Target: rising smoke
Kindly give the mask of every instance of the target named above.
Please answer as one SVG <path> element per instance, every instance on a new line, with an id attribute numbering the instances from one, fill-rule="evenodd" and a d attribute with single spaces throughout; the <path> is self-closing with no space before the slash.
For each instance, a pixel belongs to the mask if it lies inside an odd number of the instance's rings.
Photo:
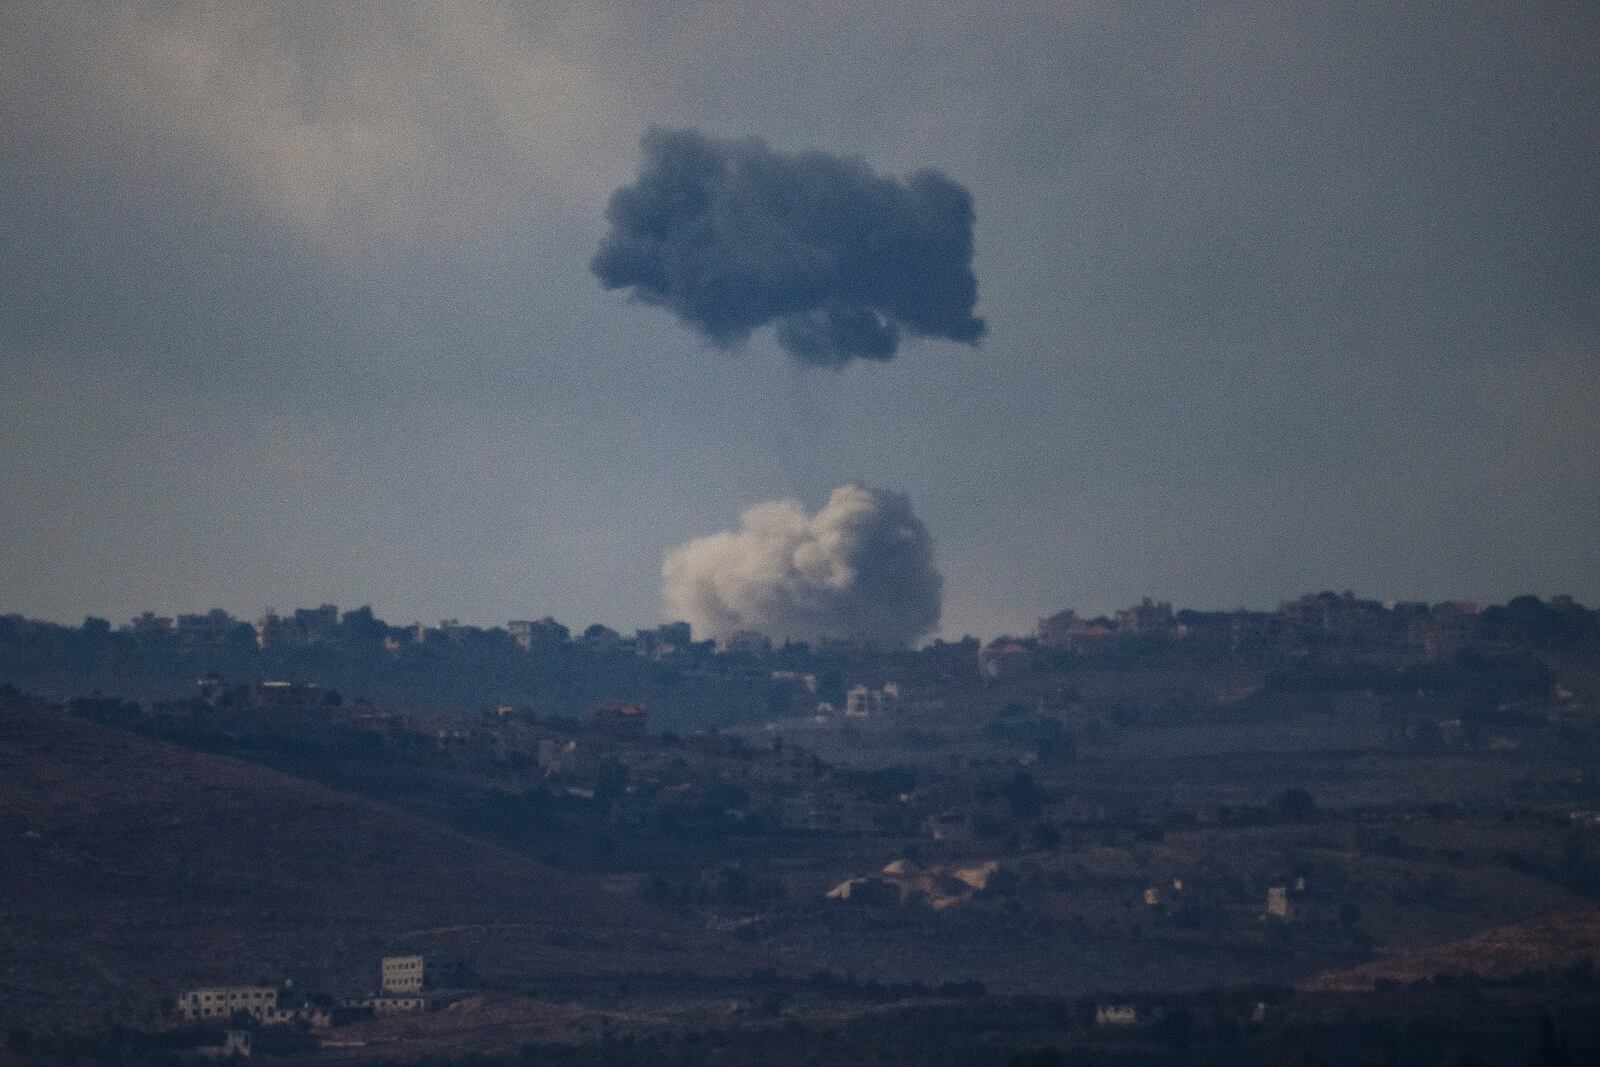
<path id="1" fill-rule="evenodd" d="M 719 347 L 736 346 L 762 325 L 775 324 L 778 344 L 803 363 L 839 367 L 854 359 L 888 360 L 897 353 L 902 333 L 976 344 L 985 332 L 985 321 L 973 314 L 977 284 L 972 268 L 974 211 L 969 192 L 936 170 L 920 170 L 904 181 L 876 174 L 861 160 L 815 151 L 793 154 L 776 151 L 759 139 L 723 140 L 689 130 L 649 129 L 642 138 L 643 162 L 638 181 L 615 191 L 605 212 L 611 226 L 590 266 L 606 289 L 627 289 L 640 302 L 668 309 Z"/>
<path id="2" fill-rule="evenodd" d="M 938 627 L 943 582 L 934 564 L 929 533 L 903 494 L 849 485 L 834 489 L 826 505 L 810 516 L 798 501 L 785 499 L 758 503 L 743 512 L 739 529 L 697 538 L 668 553 L 662 567 L 666 607 L 670 616 L 688 620 L 696 631 L 722 637 L 739 630 L 756 630 L 778 639 L 815 640 L 827 638 L 867 640 L 902 646 Z"/>

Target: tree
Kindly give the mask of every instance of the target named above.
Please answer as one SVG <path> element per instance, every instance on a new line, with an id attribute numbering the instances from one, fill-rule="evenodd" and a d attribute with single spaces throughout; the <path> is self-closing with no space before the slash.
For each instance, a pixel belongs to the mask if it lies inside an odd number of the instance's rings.
<path id="1" fill-rule="evenodd" d="M 1307 790 L 1298 787 L 1285 790 L 1276 797 L 1273 804 L 1274 810 L 1282 817 L 1298 822 L 1308 821 L 1318 815 L 1318 807 L 1315 800 Z"/>
<path id="2" fill-rule="evenodd" d="M 1051 824 L 1044 822 L 1039 822 L 1030 830 L 1031 842 L 1034 848 L 1043 851 L 1053 851 L 1061 845 L 1062 836 L 1059 830 Z"/>
<path id="3" fill-rule="evenodd" d="M 1153 1029 L 1156 1036 L 1173 1050 L 1183 1050 L 1193 1041 L 1195 1022 L 1192 1012 L 1186 1008 L 1176 1007 L 1162 1014 Z"/>
<path id="4" fill-rule="evenodd" d="M 374 645 L 381 644 L 388 633 L 389 627 L 376 617 L 370 605 L 364 605 L 358 608 L 347 611 L 341 616 L 340 627 L 348 638 L 356 642 Z"/>
<path id="5" fill-rule="evenodd" d="M 1534 1054 L 1531 1060 L 1533 1067 L 1571 1067 L 1574 1063 L 1569 1043 L 1565 1035 L 1558 1032 L 1552 1017 L 1547 1013 L 1541 1017 L 1539 1034 Z"/>
<path id="6" fill-rule="evenodd" d="M 1030 819 L 1037 817 L 1042 809 L 1042 798 L 1036 782 L 1028 771 L 1019 771 L 1004 783 L 1000 792 L 1017 818 Z"/>
<path id="7" fill-rule="evenodd" d="M 607 755 L 596 764 L 594 792 L 596 799 L 603 802 L 611 802 L 624 794 L 629 777 L 627 768 L 615 756 Z"/>

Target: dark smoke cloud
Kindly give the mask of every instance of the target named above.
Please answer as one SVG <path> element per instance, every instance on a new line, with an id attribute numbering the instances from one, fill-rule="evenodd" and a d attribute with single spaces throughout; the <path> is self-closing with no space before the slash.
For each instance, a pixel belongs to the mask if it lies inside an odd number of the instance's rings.
<path id="1" fill-rule="evenodd" d="M 936 170 L 920 170 L 905 181 L 876 174 L 861 160 L 814 151 L 792 154 L 776 151 L 759 139 L 723 140 L 692 131 L 651 128 L 641 140 L 644 158 L 638 182 L 615 191 L 605 212 L 612 227 L 590 265 L 606 289 L 628 289 L 640 302 L 668 309 L 719 347 L 736 346 L 762 325 L 775 324 L 779 345 L 802 362 L 838 367 L 854 359 L 888 360 L 896 354 L 902 333 L 976 344 L 985 332 L 985 321 L 973 314 L 977 285 L 972 269 L 974 211 L 969 192 Z"/>
<path id="2" fill-rule="evenodd" d="M 903 494 L 848 485 L 835 489 L 826 505 L 811 516 L 797 500 L 773 500 L 754 505 L 743 513 L 739 529 L 694 539 L 668 553 L 662 567 L 667 614 L 690 622 L 696 632 L 722 637 L 740 630 L 756 630 L 779 639 L 861 638 L 891 645 L 905 645 L 937 628 L 941 612 L 942 579 L 934 565 L 929 533 Z"/>

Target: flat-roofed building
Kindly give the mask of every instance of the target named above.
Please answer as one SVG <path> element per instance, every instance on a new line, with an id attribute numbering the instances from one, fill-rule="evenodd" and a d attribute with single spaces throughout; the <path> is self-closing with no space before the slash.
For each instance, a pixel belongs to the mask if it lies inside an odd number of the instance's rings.
<path id="1" fill-rule="evenodd" d="M 370 999 L 369 1003 L 375 1015 L 390 1015 L 426 1011 L 428 1007 L 428 999 L 419 993 L 410 995 L 380 995 Z"/>
<path id="2" fill-rule="evenodd" d="M 647 705 L 611 701 L 592 704 L 589 711 L 589 721 L 597 729 L 614 734 L 641 735 L 646 733 L 649 719 Z"/>
<path id="3" fill-rule="evenodd" d="M 1139 1023 L 1139 1011 L 1135 1005 L 1126 1003 L 1096 1005 L 1095 1023 L 1099 1026 L 1133 1026 Z"/>
<path id="4" fill-rule="evenodd" d="M 1290 899 L 1288 886 L 1269 886 L 1268 891 L 1266 914 L 1271 917 L 1286 920 L 1293 917 L 1294 907 Z"/>
<path id="5" fill-rule="evenodd" d="M 884 691 L 870 689 L 864 685 L 858 685 L 847 692 L 845 715 L 851 717 L 869 717 L 883 712 L 885 705 Z"/>
<path id="6" fill-rule="evenodd" d="M 395 994 L 412 994 L 421 992 L 425 985 L 425 973 L 424 957 L 420 955 L 383 957 L 381 964 L 381 988 L 384 993 Z"/>
<path id="7" fill-rule="evenodd" d="M 189 990 L 178 994 L 176 1005 L 179 1016 L 187 1020 L 228 1018 L 240 1010 L 260 1020 L 277 1011 L 279 990 L 275 987 L 247 986 L 243 987 L 217 987 Z"/>
<path id="8" fill-rule="evenodd" d="M 521 649 L 530 651 L 536 648 L 548 648 L 566 644 L 570 639 L 570 630 L 549 616 L 539 620 L 511 620 L 507 625 L 506 630 L 513 642 Z"/>
<path id="9" fill-rule="evenodd" d="M 1118 631 L 1125 634 L 1149 635 L 1170 633 L 1174 628 L 1174 618 L 1170 602 L 1155 602 L 1149 597 L 1144 597 L 1140 603 L 1117 613 Z"/>

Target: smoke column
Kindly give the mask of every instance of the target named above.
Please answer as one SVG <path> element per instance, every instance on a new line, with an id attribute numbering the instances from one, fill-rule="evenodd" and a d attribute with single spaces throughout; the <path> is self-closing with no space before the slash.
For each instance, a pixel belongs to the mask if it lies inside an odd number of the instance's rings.
<path id="1" fill-rule="evenodd" d="M 638 302 L 665 308 L 720 348 L 737 347 L 756 329 L 773 324 L 779 346 L 802 363 L 840 368 L 853 360 L 889 360 L 896 354 L 903 334 L 976 344 L 985 333 L 985 322 L 973 314 L 978 288 L 972 268 L 974 211 L 970 192 L 936 170 L 920 170 L 905 180 L 875 174 L 862 159 L 819 152 L 783 153 L 756 139 L 724 140 L 693 131 L 652 128 L 642 138 L 643 161 L 637 182 L 616 190 L 605 211 L 610 228 L 590 266 L 607 290 L 626 289 Z"/>
<path id="2" fill-rule="evenodd" d="M 662 569 L 667 615 L 689 621 L 698 633 L 722 637 L 739 630 L 756 630 L 778 639 L 856 639 L 903 646 L 938 627 L 943 583 L 933 561 L 931 537 L 903 494 L 848 484 L 833 491 L 827 503 L 813 516 L 797 500 L 783 499 L 754 504 L 743 513 L 738 529 L 694 539 L 666 554 Z"/>

